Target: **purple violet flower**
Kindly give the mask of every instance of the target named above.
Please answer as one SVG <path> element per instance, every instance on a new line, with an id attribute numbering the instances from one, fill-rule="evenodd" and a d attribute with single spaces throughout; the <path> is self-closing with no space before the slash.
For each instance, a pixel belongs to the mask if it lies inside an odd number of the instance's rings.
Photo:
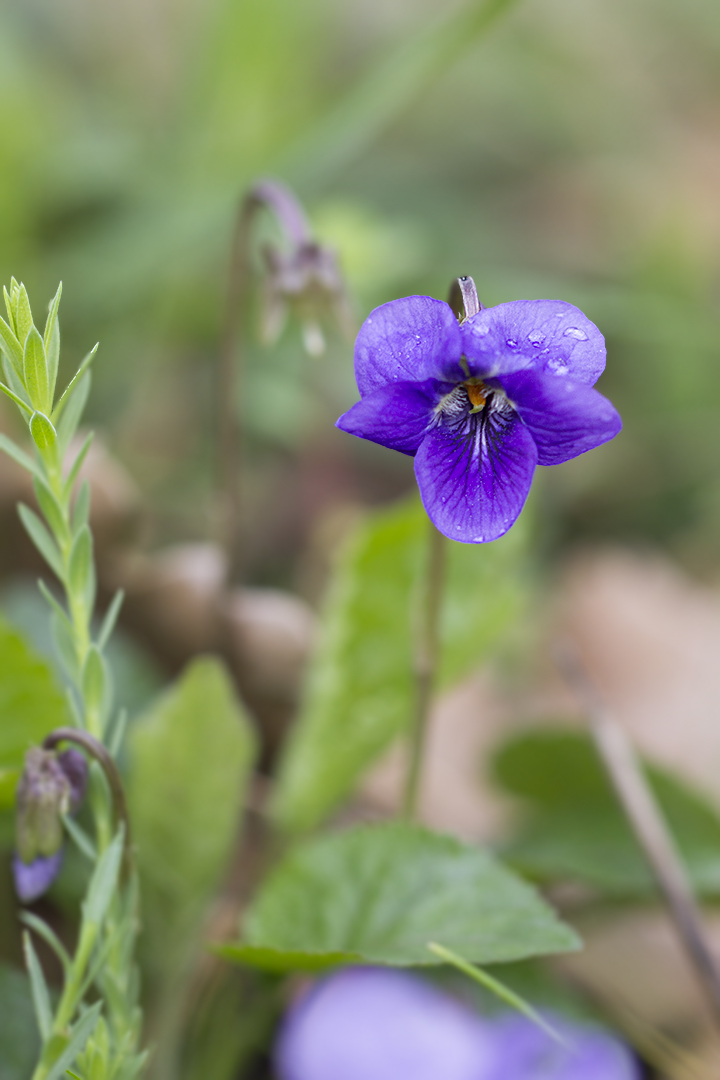
<path id="1" fill-rule="evenodd" d="M 459 323 L 449 305 L 427 296 L 412 296 L 384 304 L 372 312 L 360 329 L 355 348 L 355 372 L 361 400 L 336 422 L 342 430 L 415 457 L 415 471 L 424 507 L 437 528 L 453 540 L 481 544 L 501 537 L 516 520 L 527 498 L 536 466 L 562 463 L 613 438 L 621 430 L 621 419 L 614 406 L 593 387 L 605 366 L 605 341 L 599 330 L 577 307 L 559 300 L 514 301 L 483 310 Z"/>
<path id="2" fill-rule="evenodd" d="M 442 991 L 411 974 L 380 968 L 349 968 L 323 979 L 308 991 L 288 1010 L 274 1051 L 278 1080 L 495 1080 L 640 1080 L 640 1069 L 630 1050 L 614 1037 L 598 1028 L 554 1017 L 550 1020 L 568 1042 L 566 1049 L 523 1016 L 507 1013 L 484 1018 Z"/>
<path id="3" fill-rule="evenodd" d="M 324 979 L 303 995 L 287 1014 L 276 1048 L 275 1061 L 279 1080 L 456 1080 L 484 1080 L 495 1059 L 493 1041 L 470 1009 L 421 980 L 400 971 L 370 968 L 349 968 Z"/>
<path id="4" fill-rule="evenodd" d="M 45 893 L 60 871 L 63 859 L 63 852 L 62 848 L 49 856 L 39 856 L 29 863 L 24 863 L 17 852 L 13 853 L 12 862 L 12 869 L 16 893 L 21 903 L 27 904 L 31 903 Z"/>

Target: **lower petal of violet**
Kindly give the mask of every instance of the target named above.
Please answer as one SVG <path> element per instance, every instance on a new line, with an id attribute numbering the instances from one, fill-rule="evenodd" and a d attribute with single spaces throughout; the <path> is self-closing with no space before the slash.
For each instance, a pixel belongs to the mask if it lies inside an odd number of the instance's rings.
<path id="1" fill-rule="evenodd" d="M 16 893 L 20 901 L 25 904 L 31 903 L 45 893 L 57 876 L 61 868 L 63 859 L 63 852 L 61 848 L 52 855 L 38 857 L 29 863 L 24 863 L 19 855 L 15 852 L 12 859 L 12 869 Z"/>
<path id="2" fill-rule="evenodd" d="M 504 377 L 502 382 L 508 396 L 532 434 L 538 449 L 538 464 L 545 465 L 559 464 L 597 447 L 613 438 L 623 428 L 620 415 L 610 401 L 593 388 L 568 377 L 530 371 L 524 371 Z"/>
<path id="3" fill-rule="evenodd" d="M 412 456 L 417 450 L 434 416 L 434 410 L 441 398 L 452 389 L 452 385 L 431 379 L 420 382 L 402 381 L 381 386 L 369 393 L 338 420 L 335 426 L 349 433 Z"/>
<path id="4" fill-rule="evenodd" d="M 452 420 L 444 419 L 426 435 L 416 455 L 415 470 L 425 510 L 439 531 L 451 539 L 468 543 L 482 543 L 494 540 L 506 533 L 520 514 L 529 492 L 537 460 L 537 449 L 531 434 L 511 408 L 498 409 L 487 408 L 477 413 L 465 413 Z"/>

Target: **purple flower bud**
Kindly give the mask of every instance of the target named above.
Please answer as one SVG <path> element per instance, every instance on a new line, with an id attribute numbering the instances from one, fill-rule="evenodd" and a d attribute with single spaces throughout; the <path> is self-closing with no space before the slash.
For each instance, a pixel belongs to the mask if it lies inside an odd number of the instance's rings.
<path id="1" fill-rule="evenodd" d="M 631 1052 L 618 1040 L 597 1028 L 553 1018 L 552 1023 L 569 1044 L 564 1048 L 527 1018 L 513 1013 L 484 1018 L 420 978 L 389 969 L 353 968 L 334 974 L 315 985 L 290 1008 L 276 1044 L 275 1061 L 279 1080 L 452 1080 L 640 1080 L 640 1071 Z"/>
<path id="2" fill-rule="evenodd" d="M 24 863 L 17 853 L 13 853 L 12 864 L 13 876 L 17 895 L 21 902 L 25 904 L 31 903 L 43 894 L 49 887 L 61 869 L 63 858 L 63 852 L 61 848 L 54 855 L 38 857 L 29 863 Z"/>
<path id="3" fill-rule="evenodd" d="M 63 834 L 61 816 L 69 811 L 71 798 L 71 783 L 59 763 L 56 754 L 36 747 L 27 752 L 24 769 L 16 792 L 16 839 L 18 852 L 24 864 L 30 864 L 39 856 L 52 856 L 62 846 Z"/>
<path id="4" fill-rule="evenodd" d="M 88 768 L 84 755 L 78 749 L 70 748 L 59 754 L 57 760 L 70 785 L 70 811 L 73 813 L 77 811 L 83 802 L 87 790 Z"/>
<path id="5" fill-rule="evenodd" d="M 493 1040 L 480 1019 L 463 1005 L 419 979 L 398 971 L 369 968 L 352 968 L 333 975 L 317 984 L 293 1006 L 286 1018 L 276 1049 L 276 1066 L 280 1080 L 468 1080 L 483 1080 L 495 1059 Z"/>

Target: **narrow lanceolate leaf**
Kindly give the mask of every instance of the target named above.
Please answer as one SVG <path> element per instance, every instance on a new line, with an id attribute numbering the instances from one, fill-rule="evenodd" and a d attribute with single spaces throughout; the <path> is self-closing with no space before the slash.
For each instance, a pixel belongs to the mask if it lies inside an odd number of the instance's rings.
<path id="1" fill-rule="evenodd" d="M 0 433 L 0 449 L 15 461 L 20 466 L 33 475 L 37 475 L 38 471 L 36 463 L 10 439 L 5 435 Z"/>
<path id="2" fill-rule="evenodd" d="M 33 319 L 26 287 L 22 284 L 18 287 L 17 298 L 17 303 L 15 316 L 16 320 L 17 336 L 21 346 L 24 347 L 25 342 L 30 331 L 33 327 Z"/>
<path id="3" fill-rule="evenodd" d="M 57 433 L 51 421 L 43 413 L 35 411 L 32 415 L 30 421 L 30 431 L 33 439 L 38 448 L 42 450 L 51 447 L 55 442 L 57 437 Z"/>
<path id="4" fill-rule="evenodd" d="M 124 829 L 121 827 L 108 847 L 101 856 L 93 873 L 88 889 L 87 897 L 83 905 L 83 911 L 84 917 L 89 924 L 99 927 L 103 921 L 117 884 L 124 843 Z"/>
<path id="5" fill-rule="evenodd" d="M 18 513 L 27 532 L 38 550 L 60 581 L 64 581 L 64 574 L 60 552 L 49 532 L 38 516 L 28 507 L 20 502 L 18 506 Z"/>
<path id="6" fill-rule="evenodd" d="M 4 393 L 24 412 L 29 415 L 32 415 L 32 410 L 25 401 L 8 386 L 4 383 L 0 383 L 0 390 Z"/>
<path id="7" fill-rule="evenodd" d="M 96 1025 L 102 1010 L 103 1001 L 98 1001 L 93 1005 L 82 1015 L 73 1028 L 69 1039 L 52 1064 L 45 1076 L 45 1080 L 59 1080 L 74 1061 L 77 1056 L 84 1048 Z"/>
<path id="8" fill-rule="evenodd" d="M 0 317 L 0 348 L 8 358 L 18 378 L 22 381 L 24 372 L 23 365 L 23 350 L 12 328 Z"/>
<path id="9" fill-rule="evenodd" d="M 51 303 L 43 337 L 43 341 L 47 358 L 51 398 L 54 393 L 58 369 L 60 345 L 60 336 L 58 316 L 59 305 L 62 292 L 62 284 L 61 282 Z"/>
<path id="10" fill-rule="evenodd" d="M 13 301 L 6 287 L 3 285 L 3 294 L 10 327 L 14 335 L 16 331 L 15 308 Z"/>
<path id="11" fill-rule="evenodd" d="M 20 918 L 23 923 L 42 937 L 53 950 L 65 969 L 69 969 L 71 962 L 69 955 L 64 946 L 50 926 L 43 920 L 31 912 L 25 911 L 20 912 Z"/>
<path id="12" fill-rule="evenodd" d="M 88 526 L 89 522 L 90 503 L 91 493 L 89 481 L 85 479 L 80 486 L 75 502 L 72 514 L 72 525 L 74 533 L 78 533 L 83 527 Z"/>
<path id="13" fill-rule="evenodd" d="M 62 507 L 46 482 L 41 477 L 35 476 L 33 485 L 38 503 L 54 535 L 60 538 L 63 543 L 69 538 L 69 531 Z"/>
<path id="14" fill-rule="evenodd" d="M 537 892 L 487 852 L 411 824 L 398 822 L 379 826 L 366 826 L 314 840 L 294 849 L 266 879 L 245 918 L 240 943 L 220 949 L 227 958 L 277 970 L 314 967 L 342 962 L 362 962 L 404 966 L 440 963 L 440 957 L 428 951 L 428 943 L 439 940 L 474 963 L 496 963 L 578 948 L 575 932 L 561 922 Z"/>
<path id="15" fill-rule="evenodd" d="M 82 675 L 82 682 L 83 696 L 87 711 L 99 716 L 102 710 L 105 693 L 107 677 L 104 661 L 96 645 L 91 645 L 87 654 Z"/>
<path id="16" fill-rule="evenodd" d="M 23 946 L 26 964 L 30 980 L 35 1011 L 38 1027 L 43 1041 L 47 1040 L 52 1027 L 52 1011 L 49 994 L 44 975 L 32 943 L 29 933 L 25 932 L 23 936 Z"/>
<path id="17" fill-rule="evenodd" d="M 66 388 L 55 407 L 53 419 L 57 420 L 75 393 L 83 379 L 99 347 L 98 342 L 89 353 L 85 357 L 81 363 L 75 375 Z"/>
<path id="18" fill-rule="evenodd" d="M 87 610 L 91 610 L 94 604 L 95 590 L 95 573 L 93 561 L 93 541 L 89 528 L 86 524 L 76 534 L 71 551 L 68 564 L 68 587 L 72 595 L 82 597 Z"/>
<path id="19" fill-rule="evenodd" d="M 119 589 L 115 594 L 112 601 L 105 614 L 98 637 L 98 648 L 102 651 L 106 646 L 112 634 L 123 603 L 125 594 L 123 589 Z"/>
<path id="20" fill-rule="evenodd" d="M 71 494 L 77 480 L 94 438 L 94 433 L 90 432 L 85 438 L 83 443 L 72 465 L 65 482 L 65 490 L 67 495 Z M 70 414 L 71 410 L 69 408 L 64 415 L 59 427 L 62 429 L 64 422 Z M 64 435 L 60 434 L 61 443 Z"/>
<path id="21" fill-rule="evenodd" d="M 49 371 L 43 340 L 34 325 L 28 334 L 25 344 L 23 365 L 24 375 L 24 382 L 31 402 L 35 409 L 45 414 L 49 414 L 51 407 Z"/>

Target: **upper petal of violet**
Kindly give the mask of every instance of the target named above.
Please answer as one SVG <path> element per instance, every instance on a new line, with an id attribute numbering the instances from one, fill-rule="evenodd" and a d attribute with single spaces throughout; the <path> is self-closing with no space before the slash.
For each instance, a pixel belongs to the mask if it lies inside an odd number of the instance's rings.
<path id="1" fill-rule="evenodd" d="M 434 378 L 459 381 L 464 377 L 460 362 L 462 349 L 460 329 L 452 310 L 447 304 L 427 296 L 412 296 L 387 303 L 375 309 L 364 322 L 359 332 L 355 348 L 355 371 L 358 387 L 363 397 L 381 385 L 401 380 L 418 381 Z"/>
<path id="2" fill-rule="evenodd" d="M 533 437 L 514 411 L 509 407 L 503 411 L 460 415 L 453 423 L 441 423 L 431 429 L 423 440 L 415 459 L 415 470 L 425 511 L 438 530 L 451 539 L 467 543 L 483 543 L 495 540 L 506 533 L 518 517 L 529 492 L 537 460 L 537 450 Z"/>
<path id="3" fill-rule="evenodd" d="M 604 337 L 595 325 L 574 305 L 557 300 L 519 300 L 484 309 L 464 323 L 461 328 L 463 348 L 471 374 L 483 377 L 494 377 L 530 368 L 555 374 L 568 375 L 582 383 L 593 385 L 605 368 L 606 353 Z"/>
<path id="4" fill-rule="evenodd" d="M 434 416 L 434 409 L 443 396 L 453 389 L 452 385 L 432 379 L 422 382 L 401 382 L 383 385 L 370 392 L 338 419 L 335 426 L 349 433 L 412 456 L 417 450 Z"/>
<path id="5" fill-rule="evenodd" d="M 538 464 L 553 465 L 567 461 L 612 439 L 622 429 L 622 419 L 611 402 L 596 390 L 574 379 L 527 370 L 506 376 L 501 380 L 509 399 L 530 431 L 538 448 Z"/>

